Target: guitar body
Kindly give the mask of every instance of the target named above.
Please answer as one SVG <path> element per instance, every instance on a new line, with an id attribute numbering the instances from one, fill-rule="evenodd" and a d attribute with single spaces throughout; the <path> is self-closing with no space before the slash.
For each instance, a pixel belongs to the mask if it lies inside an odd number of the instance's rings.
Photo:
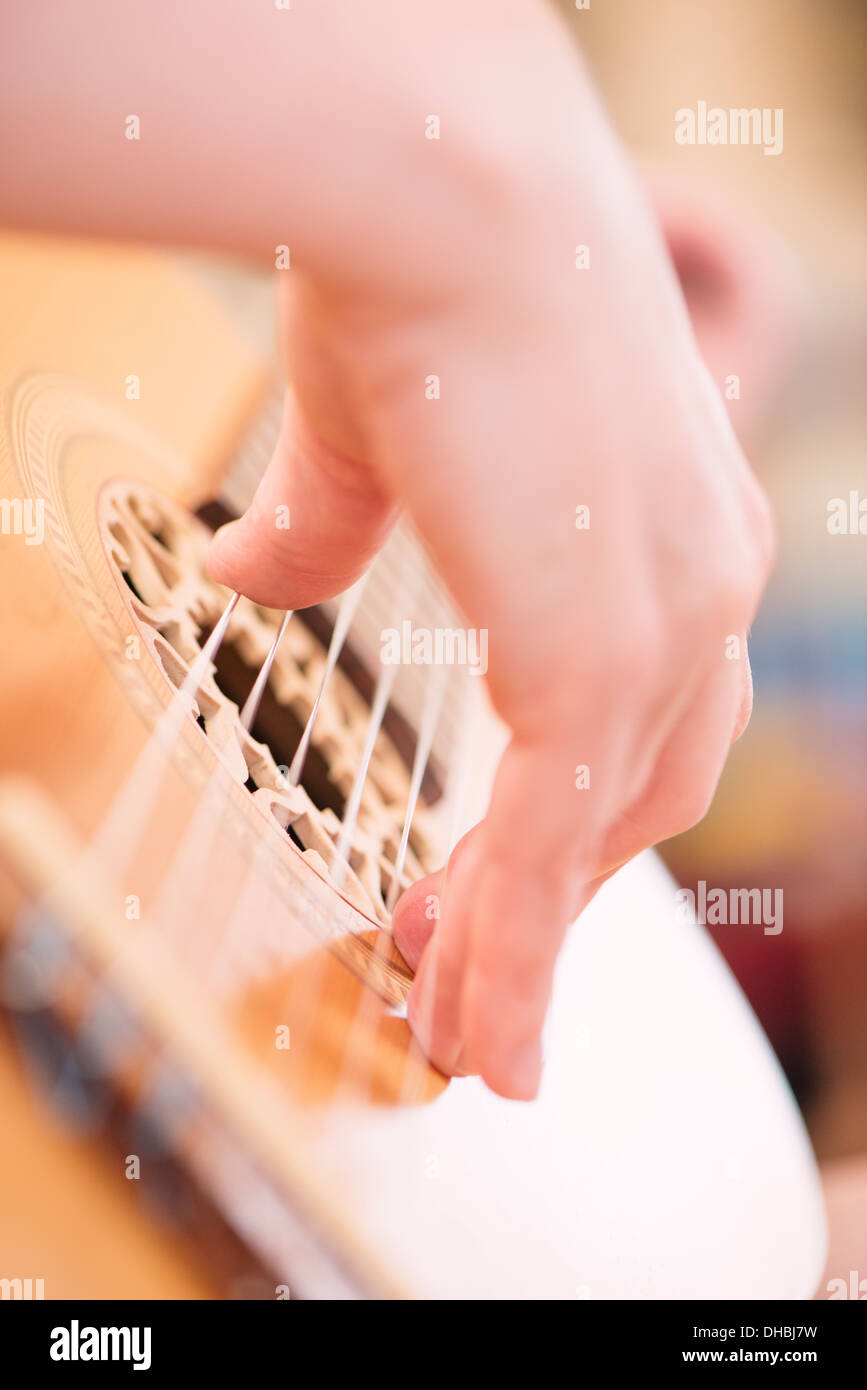
<path id="1" fill-rule="evenodd" d="M 335 881 L 335 845 L 370 713 L 369 660 L 386 585 L 365 592 L 351 661 L 342 661 L 312 742 L 310 785 L 289 788 L 283 773 L 315 696 L 334 613 L 291 620 L 253 738 L 236 714 L 280 618 L 240 602 L 215 671 L 195 681 L 192 712 L 175 700 L 226 600 L 203 575 L 208 529 L 193 513 L 215 496 L 268 391 L 268 374 L 191 272 L 139 251 L 6 237 L 0 245 L 2 432 L 0 436 L 0 600 L 6 664 L 0 694 L 0 928 L 7 942 L 1 997 L 8 1015 L 0 1040 L 0 1278 L 43 1278 L 46 1297 L 142 1298 L 388 1295 L 434 1297 L 809 1297 L 823 1267 L 824 1231 L 817 1176 L 798 1113 L 769 1047 L 726 968 L 701 929 L 677 921 L 673 884 L 652 854 L 618 873 L 573 928 L 558 971 L 542 1093 L 532 1106 L 501 1101 L 473 1078 L 447 1082 L 418 1054 L 401 1011 L 411 976 L 389 940 L 385 902 L 407 788 L 420 702 L 412 685 L 397 686 L 372 765 L 347 872 Z M 470 745 L 447 731 L 436 743 L 407 857 L 407 880 L 441 862 L 455 827 L 444 773 L 451 756 L 483 806 L 501 733 L 483 710 Z M 31 948 L 45 918 L 74 949 L 71 966 L 44 972 L 37 1008 L 15 969 L 23 929 Z M 109 995 L 141 1023 L 142 1046 L 121 1059 L 111 1039 L 93 1066 L 92 1032 Z M 75 1084 L 46 1058 L 41 1016 L 50 1012 L 78 1058 Z M 196 1102 L 165 1105 L 166 1058 Z M 31 1083 L 32 1038 L 55 1108 Z"/>

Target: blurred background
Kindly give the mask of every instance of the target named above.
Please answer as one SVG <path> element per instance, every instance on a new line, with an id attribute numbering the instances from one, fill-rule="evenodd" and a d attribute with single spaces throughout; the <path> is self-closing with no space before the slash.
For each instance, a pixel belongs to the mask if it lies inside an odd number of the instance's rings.
<path id="1" fill-rule="evenodd" d="M 754 1006 L 795 1089 L 826 1176 L 831 1202 L 867 1272 L 867 560 L 867 535 L 829 533 L 827 505 L 856 491 L 867 515 L 867 423 L 864 400 L 867 281 L 864 81 L 867 17 L 864 0 L 728 0 L 724 5 L 683 0 L 593 0 L 589 11 L 562 0 L 561 7 L 589 61 L 616 125 L 637 159 L 653 176 L 687 181 L 709 233 L 740 244 L 716 249 L 734 259 L 755 245 L 762 280 L 749 288 L 755 310 L 732 308 L 731 286 L 701 251 L 694 259 L 695 295 L 722 324 L 709 365 L 720 386 L 729 372 L 740 377 L 740 400 L 728 401 L 731 417 L 775 506 L 780 546 L 777 568 L 749 643 L 757 698 L 751 725 L 729 760 L 712 811 L 697 828 L 662 847 L 665 859 L 683 886 L 783 888 L 785 929 L 777 937 L 734 925 L 710 929 Z M 677 145 L 675 111 L 701 102 L 727 108 L 783 108 L 784 150 L 774 157 L 753 146 Z"/>

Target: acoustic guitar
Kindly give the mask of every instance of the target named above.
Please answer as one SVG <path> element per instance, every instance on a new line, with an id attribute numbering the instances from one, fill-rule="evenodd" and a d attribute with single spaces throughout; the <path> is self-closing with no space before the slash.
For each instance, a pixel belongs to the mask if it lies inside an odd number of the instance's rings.
<path id="1" fill-rule="evenodd" d="M 244 507 L 267 459 L 279 415 L 279 388 L 195 267 L 134 249 L 7 236 L 0 243 L 0 586 L 4 667 L 0 699 L 0 1004 L 0 1290 L 4 1296 L 160 1298 L 553 1298 L 810 1297 L 823 1266 L 824 1224 L 815 1167 L 796 1107 L 764 1037 L 712 944 L 676 913 L 675 886 L 652 854 L 621 870 L 572 929 L 558 969 L 540 1098 L 528 1105 L 500 1100 L 474 1078 L 446 1079 L 421 1056 L 404 1016 L 411 975 L 389 936 L 390 912 L 401 889 L 443 863 L 456 839 L 482 813 L 503 734 L 485 702 L 483 682 L 458 660 L 382 665 L 381 634 L 407 620 L 452 642 L 461 623 L 412 532 L 401 526 L 357 592 L 287 618 L 224 592 L 205 573 L 211 527 Z"/>

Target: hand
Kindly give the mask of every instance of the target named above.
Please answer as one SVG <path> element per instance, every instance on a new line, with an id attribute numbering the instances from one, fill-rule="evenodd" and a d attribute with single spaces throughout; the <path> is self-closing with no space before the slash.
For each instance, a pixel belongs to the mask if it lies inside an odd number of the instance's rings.
<path id="1" fill-rule="evenodd" d="M 717 391 L 699 358 L 683 302 L 649 209 L 605 132 L 595 147 L 601 192 L 589 197 L 590 179 L 544 199 L 520 171 L 505 190 L 493 257 L 490 228 L 482 219 L 464 226 L 469 271 L 461 285 L 429 263 L 417 271 L 424 302 L 330 294 L 297 282 L 284 293 L 283 329 L 293 389 L 277 451 L 248 514 L 215 537 L 212 575 L 271 607 L 308 605 L 345 587 L 365 569 L 403 504 L 409 508 L 470 625 L 489 629 L 489 688 L 512 733 L 485 817 L 453 855 L 436 931 L 421 908 L 441 880 L 416 885 L 398 904 L 393 922 L 397 944 L 418 972 L 408 1007 L 411 1024 L 431 1058 L 446 1071 L 477 1072 L 503 1096 L 532 1098 L 541 1078 L 541 1035 L 556 957 L 566 928 L 606 876 L 643 848 L 691 826 L 706 813 L 730 744 L 747 723 L 752 698 L 745 639 L 772 559 L 773 533 L 767 504 L 741 453 Z M 569 251 L 578 226 L 591 250 L 591 271 L 576 271 Z M 292 531 L 274 529 L 275 507 L 291 506 Z M 441 399 L 426 399 L 425 378 L 440 376 Z M 576 529 L 577 506 L 589 508 L 589 528 Z M 577 767 L 589 769 L 589 788 L 576 788 Z M 394 247 L 397 263 L 413 251 Z"/>

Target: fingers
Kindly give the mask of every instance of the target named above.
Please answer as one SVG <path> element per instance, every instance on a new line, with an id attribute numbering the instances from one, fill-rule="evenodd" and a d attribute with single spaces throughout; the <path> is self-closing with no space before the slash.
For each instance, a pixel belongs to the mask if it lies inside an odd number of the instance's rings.
<path id="1" fill-rule="evenodd" d="M 442 1070 L 479 1073 L 498 1094 L 525 1100 L 536 1094 L 541 1070 L 541 1034 L 549 999 L 555 962 L 567 926 L 581 906 L 581 885 L 589 876 L 582 867 L 602 829 L 607 786 L 616 787 L 622 781 L 624 748 L 615 726 L 599 718 L 588 720 L 586 737 L 595 732 L 593 759 L 600 775 L 597 799 L 575 791 L 573 747 L 566 741 L 540 746 L 515 737 L 501 762 L 487 819 L 463 843 L 441 884 L 440 921 L 431 935 L 419 919 L 424 892 L 411 896 L 396 918 L 397 942 L 414 957 L 423 946 L 421 961 L 408 1006 L 408 1018 L 423 1048 Z"/>
<path id="2" fill-rule="evenodd" d="M 542 1070 L 542 1035 L 556 960 L 568 925 L 616 868 L 650 845 L 688 828 L 705 814 L 734 734 L 741 732 L 749 702 L 749 669 L 744 645 L 742 660 L 719 659 L 697 684 L 660 751 L 641 790 L 597 841 L 595 818 L 606 819 L 613 803 L 606 793 L 606 779 L 614 796 L 623 795 L 630 782 L 615 738 L 594 755 L 597 772 L 608 766 L 610 777 L 602 780 L 599 803 L 577 816 L 574 785 L 563 773 L 570 764 L 567 745 L 558 741 L 543 749 L 514 740 L 502 762 L 488 818 L 464 839 L 445 872 L 416 884 L 398 904 L 394 921 L 395 938 L 410 965 L 419 967 L 407 1014 L 422 1046 L 444 1072 L 478 1073 L 497 1093 L 520 1100 L 536 1095 Z"/>
<path id="3" fill-rule="evenodd" d="M 752 702 L 752 685 L 745 638 L 740 659 L 714 663 L 667 740 L 639 797 L 610 828 L 595 865 L 596 874 L 609 874 L 647 848 L 691 828 L 703 818 L 709 808 L 731 743 L 742 733 L 748 721 Z"/>
<path id="4" fill-rule="evenodd" d="M 440 870 L 417 881 L 398 899 L 392 918 L 392 931 L 399 950 L 412 970 L 418 970 L 424 950 L 433 934 L 441 914 L 441 906 L 445 900 L 447 882 L 478 837 L 481 827 L 476 825 L 460 840 L 451 853 L 447 864 Z"/>
<path id="5" fill-rule="evenodd" d="M 395 942 L 408 966 L 414 971 L 418 971 L 424 950 L 433 934 L 439 914 L 439 904 L 442 900 L 445 869 L 419 880 L 404 893 L 395 905 L 391 926 Z"/>
<path id="6" fill-rule="evenodd" d="M 555 964 L 566 930 L 579 905 L 566 883 L 543 868 L 487 854 L 479 865 L 476 876 L 472 935 L 469 942 L 463 995 L 461 1067 L 466 1071 L 479 1072 L 494 1091 L 516 1099 L 532 1099 L 537 1092 L 542 1068 L 542 1032 L 550 998 Z"/>
<path id="7" fill-rule="evenodd" d="M 289 392 L 276 450 L 249 508 L 242 518 L 220 529 L 214 538 L 207 566 L 216 581 L 244 593 L 256 603 L 280 609 L 305 607 L 347 589 L 364 571 L 388 535 L 396 517 L 396 507 L 367 468 L 339 454 L 314 435 L 297 408 Z"/>
<path id="8" fill-rule="evenodd" d="M 580 895 L 558 896 L 544 868 L 531 873 L 527 866 L 485 857 L 483 839 L 477 834 L 471 851 L 461 858 L 461 870 L 432 876 L 409 889 L 396 910 L 393 924 L 396 942 L 408 963 L 417 971 L 408 1009 L 408 1018 L 424 1050 L 444 1072 L 454 1075 L 478 1074 L 498 1093 L 513 1099 L 531 1100 L 537 1093 L 543 1065 L 542 1031 L 550 997 L 555 962 L 568 924 L 596 893 L 610 873 L 581 886 Z M 425 908 L 434 897 L 445 914 L 442 925 L 429 917 Z"/>

